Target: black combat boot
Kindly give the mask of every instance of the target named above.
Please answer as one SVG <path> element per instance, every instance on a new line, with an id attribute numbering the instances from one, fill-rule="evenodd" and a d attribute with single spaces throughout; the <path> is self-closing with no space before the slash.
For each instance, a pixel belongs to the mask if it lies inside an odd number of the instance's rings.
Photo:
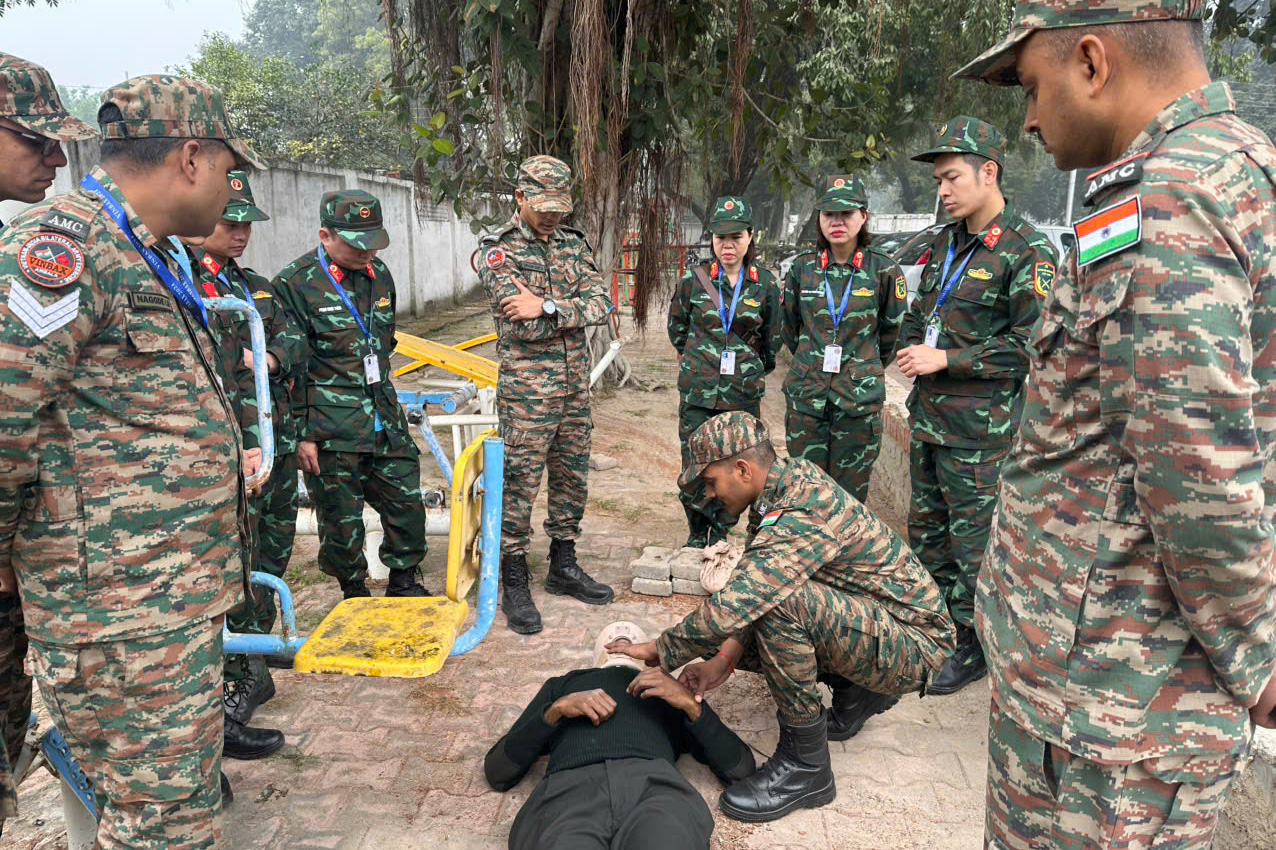
<path id="1" fill-rule="evenodd" d="M 684 506 L 686 516 L 689 528 L 689 536 L 683 548 L 704 549 L 708 544 L 710 525 L 708 518 L 694 509 Z"/>
<path id="2" fill-rule="evenodd" d="M 241 723 L 247 724 L 257 708 L 270 700 L 276 692 L 272 677 L 264 662 L 259 657 L 251 657 L 246 675 L 238 681 L 224 683 L 224 701 L 226 714 Z"/>
<path id="3" fill-rule="evenodd" d="M 899 701 L 899 697 L 880 694 L 853 683 L 838 674 L 821 674 L 820 680 L 826 683 L 832 691 L 832 707 L 828 713 L 828 740 L 833 741 L 844 741 L 856 735 L 870 717 L 887 711 Z"/>
<path id="4" fill-rule="evenodd" d="M 233 794 L 230 782 L 228 778 L 224 772 L 220 772 L 220 786 L 222 801 L 222 810 L 226 809 L 233 801 Z"/>
<path id="5" fill-rule="evenodd" d="M 249 727 L 226 714 L 224 721 L 224 757 L 245 760 L 260 759 L 272 754 L 284 746 L 284 734 L 278 730 Z"/>
<path id="6" fill-rule="evenodd" d="M 502 590 L 501 607 L 505 614 L 509 628 L 516 633 L 525 635 L 539 633 L 543 627 L 540 615 L 531 597 L 529 587 L 530 576 L 526 557 L 522 555 L 513 555 L 502 558 L 501 572 Z"/>
<path id="7" fill-rule="evenodd" d="M 549 556 L 550 563 L 544 587 L 547 592 L 556 595 L 568 595 L 588 604 L 600 605 L 610 603 L 615 596 L 612 588 L 593 579 L 579 566 L 576 558 L 574 541 L 568 540 L 552 539 Z"/>
<path id="8" fill-rule="evenodd" d="M 819 718 L 804 725 L 787 725 L 782 718 L 779 722 L 780 733 L 775 755 L 759 770 L 748 778 L 735 782 L 723 791 L 719 803 L 721 810 L 732 819 L 749 822 L 763 822 L 778 819 L 798 808 L 823 806 L 836 797 L 835 783 L 829 756 L 826 715 L 822 712 Z"/>
<path id="9" fill-rule="evenodd" d="M 364 579 L 339 579 L 339 584 L 343 594 L 343 599 L 366 597 L 372 596 Z"/>
<path id="10" fill-rule="evenodd" d="M 385 596 L 386 598 L 397 597 L 405 597 L 409 598 L 430 596 L 418 579 L 415 567 L 396 570 L 391 570 Z"/>
<path id="11" fill-rule="evenodd" d="M 926 686 L 925 695 L 948 695 L 956 693 L 968 685 L 985 677 L 987 673 L 986 661 L 975 631 L 970 628 L 959 626 L 958 645 L 954 653 L 946 662 L 943 668 Z"/>

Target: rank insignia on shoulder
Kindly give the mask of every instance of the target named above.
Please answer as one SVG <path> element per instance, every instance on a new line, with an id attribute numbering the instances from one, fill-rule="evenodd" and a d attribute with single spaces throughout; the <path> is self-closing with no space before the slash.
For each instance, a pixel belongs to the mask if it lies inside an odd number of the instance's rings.
<path id="1" fill-rule="evenodd" d="M 1038 296 L 1043 297 L 1047 295 L 1055 277 L 1056 270 L 1054 264 L 1049 262 L 1044 261 L 1036 263 L 1034 270 L 1034 290 Z"/>
<path id="2" fill-rule="evenodd" d="M 749 280 L 753 282 L 758 282 L 760 278 L 758 270 L 755 266 L 750 266 L 749 271 Z"/>
<path id="3" fill-rule="evenodd" d="M 499 269 L 504 263 L 505 259 L 505 255 L 504 251 L 498 248 L 491 248 L 486 255 L 486 265 L 491 269 Z"/>
<path id="4" fill-rule="evenodd" d="M 984 241 L 988 249 L 993 250 L 998 243 L 1002 235 L 1003 231 L 999 225 L 994 225 L 989 231 Z"/>
<path id="5" fill-rule="evenodd" d="M 368 263 L 366 267 L 366 272 L 371 279 L 376 280 L 376 275 L 374 266 L 372 263 Z"/>
<path id="6" fill-rule="evenodd" d="M 84 256 L 79 246 L 66 236 L 49 233 L 38 233 L 24 243 L 19 252 L 18 259 L 20 269 L 29 279 L 43 287 L 53 289 L 61 288 L 77 281 L 84 268 Z"/>
<path id="7" fill-rule="evenodd" d="M 895 294 L 897 298 L 903 300 L 907 298 L 907 284 L 905 276 L 900 275 L 895 278 Z"/>
<path id="8" fill-rule="evenodd" d="M 50 304 L 45 305 L 16 279 L 11 284 L 8 306 L 13 315 L 20 319 L 39 339 L 43 339 L 71 322 L 78 314 L 80 290 L 77 289 Z"/>
<path id="9" fill-rule="evenodd" d="M 77 219 L 72 218 L 56 210 L 50 210 L 40 221 L 41 226 L 46 229 L 55 230 L 65 234 L 79 241 L 83 241 L 87 237 L 88 231 L 87 224 Z"/>
<path id="10" fill-rule="evenodd" d="M 274 296 L 272 294 L 263 290 L 258 290 L 253 293 L 253 299 L 262 299 L 271 298 Z"/>
<path id="11" fill-rule="evenodd" d="M 991 280 L 994 274 L 989 270 L 980 268 L 981 269 L 973 269 L 968 272 L 968 277 L 978 280 L 984 281 Z"/>
<path id="12" fill-rule="evenodd" d="M 759 528 L 769 527 L 775 525 L 783 515 L 783 509 L 774 509 L 765 514 L 759 523 Z"/>
<path id="13" fill-rule="evenodd" d="M 1128 199 L 1105 208 L 1094 214 L 1075 223 L 1073 228 L 1077 241 L 1077 265 L 1079 269 L 1138 244 L 1141 240 L 1141 204 L 1137 195 Z"/>

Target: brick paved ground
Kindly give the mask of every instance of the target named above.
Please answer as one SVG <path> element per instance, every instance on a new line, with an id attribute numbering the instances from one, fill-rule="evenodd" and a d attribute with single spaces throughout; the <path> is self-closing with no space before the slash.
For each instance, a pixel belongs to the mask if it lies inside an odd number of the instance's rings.
<path id="1" fill-rule="evenodd" d="M 504 848 L 510 822 L 543 771 L 543 762 L 515 789 L 503 795 L 486 789 L 481 759 L 547 677 L 587 664 L 596 632 L 613 619 L 632 619 L 654 632 L 674 622 L 696 602 L 686 597 L 657 600 L 628 593 L 626 567 L 644 545 L 680 545 L 686 533 L 674 492 L 677 472 L 676 391 L 668 386 L 651 392 L 623 392 L 597 401 L 595 450 L 620 459 L 619 468 L 591 474 L 591 498 L 579 555 L 597 577 L 618 587 L 617 601 L 601 609 L 534 591 L 547 625 L 539 636 L 519 637 L 505 629 L 502 614 L 487 640 L 467 656 L 449 660 L 442 672 L 425 680 L 384 680 L 276 672 L 278 695 L 253 721 L 285 730 L 290 745 L 265 761 L 225 763 L 237 796 L 225 819 L 228 848 L 377 848 Z M 980 685 L 952 698 L 906 697 L 891 713 L 872 719 L 858 737 L 832 748 L 839 797 L 823 809 L 803 811 L 771 825 L 746 826 L 718 817 L 714 848 L 977 848 L 981 841 L 987 691 Z M 777 735 L 773 705 L 758 676 L 739 674 L 709 699 L 726 721 L 765 755 L 772 751 Z M 5 848 L 63 848 L 56 788 L 43 773 L 22 786 L 22 817 L 5 828 Z M 289 575 L 307 631 L 339 597 L 334 584 L 316 572 L 314 539 L 302 540 Z M 658 327 L 645 342 L 630 342 L 626 349 L 640 377 L 671 384 L 673 357 Z M 463 308 L 451 317 L 461 321 L 436 336 L 458 340 L 485 331 L 488 319 Z M 685 757 L 679 764 L 715 810 L 719 786 L 706 768 Z M 870 502 L 898 529 L 904 520 L 881 482 L 899 483 L 899 475 L 876 479 Z M 774 431 L 783 433 L 782 370 L 771 378 L 764 414 Z M 440 587 L 443 539 L 432 538 L 426 585 Z M 532 571 L 542 579 L 548 541 L 537 527 Z M 544 515 L 543 494 L 534 515 L 538 527 Z"/>

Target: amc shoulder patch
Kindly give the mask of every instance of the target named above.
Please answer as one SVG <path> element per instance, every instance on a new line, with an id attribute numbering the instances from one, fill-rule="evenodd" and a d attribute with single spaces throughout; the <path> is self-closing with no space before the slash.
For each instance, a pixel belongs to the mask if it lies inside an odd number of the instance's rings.
<path id="1" fill-rule="evenodd" d="M 69 236 L 83 243 L 88 234 L 88 224 L 56 210 L 51 210 L 41 219 L 40 224 L 43 229 L 54 230 Z"/>
<path id="2" fill-rule="evenodd" d="M 1083 200 L 1084 205 L 1092 205 L 1097 195 L 1106 189 L 1114 186 L 1137 183 L 1142 179 L 1145 159 L 1149 156 L 1149 152 L 1142 152 L 1116 162 L 1089 175 L 1086 179 L 1086 187 Z"/>
<path id="3" fill-rule="evenodd" d="M 1049 262 L 1044 261 L 1036 263 L 1034 270 L 1034 290 L 1038 296 L 1045 297 L 1048 293 L 1055 277 L 1056 270 L 1054 264 Z"/>
<path id="4" fill-rule="evenodd" d="M 783 515 L 783 509 L 774 509 L 763 516 L 759 524 L 759 528 L 769 527 L 775 525 Z"/>
<path id="5" fill-rule="evenodd" d="M 43 287 L 51 289 L 62 288 L 76 281 L 84 270 L 84 256 L 79 246 L 67 236 L 51 233 L 38 233 L 22 245 L 18 257 L 19 266 L 26 277 Z"/>

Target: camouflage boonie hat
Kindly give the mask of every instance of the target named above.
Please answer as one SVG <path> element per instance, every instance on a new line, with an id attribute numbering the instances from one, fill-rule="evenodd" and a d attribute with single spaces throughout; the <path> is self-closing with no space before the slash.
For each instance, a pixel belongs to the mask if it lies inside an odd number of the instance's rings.
<path id="1" fill-rule="evenodd" d="M 255 205 L 246 171 L 234 170 L 227 174 L 230 191 L 230 197 L 223 214 L 222 219 L 237 222 L 252 222 L 269 220 L 270 216 Z"/>
<path id="2" fill-rule="evenodd" d="M 697 480 L 707 466 L 717 461 L 732 457 L 744 451 L 769 441 L 769 433 L 761 420 L 744 411 L 730 411 L 713 417 L 701 425 L 688 439 L 690 462 L 687 469 L 679 479 L 679 485 L 685 488 Z"/>
<path id="3" fill-rule="evenodd" d="M 104 93 L 101 106 L 113 104 L 119 108 L 124 120 L 101 125 L 102 139 L 170 138 L 191 139 L 218 139 L 224 141 L 235 153 L 239 164 L 264 169 L 266 165 L 247 144 L 236 135 L 227 115 L 220 91 L 200 81 L 168 75 L 144 75 L 124 81 Z"/>
<path id="4" fill-rule="evenodd" d="M 98 134 L 91 126 L 66 112 L 49 73 L 41 66 L 0 51 L 0 116 L 42 136 L 67 141 L 90 139 Z"/>
<path id="5" fill-rule="evenodd" d="M 752 214 L 750 205 L 742 197 L 724 196 L 717 199 L 709 226 L 710 233 L 720 235 L 741 232 L 752 227 Z"/>
<path id="6" fill-rule="evenodd" d="M 1019 84 L 1016 70 L 1017 48 L 1036 31 L 1046 29 L 1167 20 L 1203 20 L 1205 0 L 1037 0 L 1037 2 L 1021 2 L 1016 5 L 1009 32 L 1003 40 L 952 75 L 953 79 L 964 78 L 974 79 L 997 85 L 1012 86 Z"/>
<path id="7" fill-rule="evenodd" d="M 1001 165 L 1006 151 L 1007 141 L 1003 134 L 995 127 L 976 118 L 965 116 L 958 116 L 943 124 L 938 130 L 935 146 L 928 150 L 912 157 L 912 161 L 933 162 L 941 155 L 949 153 L 976 154 Z"/>
<path id="8" fill-rule="evenodd" d="M 517 188 L 524 193 L 532 209 L 538 212 L 553 212 L 570 213 L 573 208 L 571 193 L 571 170 L 563 161 L 546 155 L 537 155 L 525 159 L 519 168 Z"/>
<path id="9" fill-rule="evenodd" d="M 867 195 L 862 181 L 858 178 L 851 175 L 836 175 L 828 178 L 826 190 L 815 206 L 817 211 L 844 211 L 867 208 Z"/>
<path id="10" fill-rule="evenodd" d="M 380 202 L 373 194 L 359 190 L 338 190 L 324 194 L 320 203 L 320 225 L 333 231 L 348 244 L 359 250 L 381 250 L 389 245 L 388 232 L 384 229 Z"/>

